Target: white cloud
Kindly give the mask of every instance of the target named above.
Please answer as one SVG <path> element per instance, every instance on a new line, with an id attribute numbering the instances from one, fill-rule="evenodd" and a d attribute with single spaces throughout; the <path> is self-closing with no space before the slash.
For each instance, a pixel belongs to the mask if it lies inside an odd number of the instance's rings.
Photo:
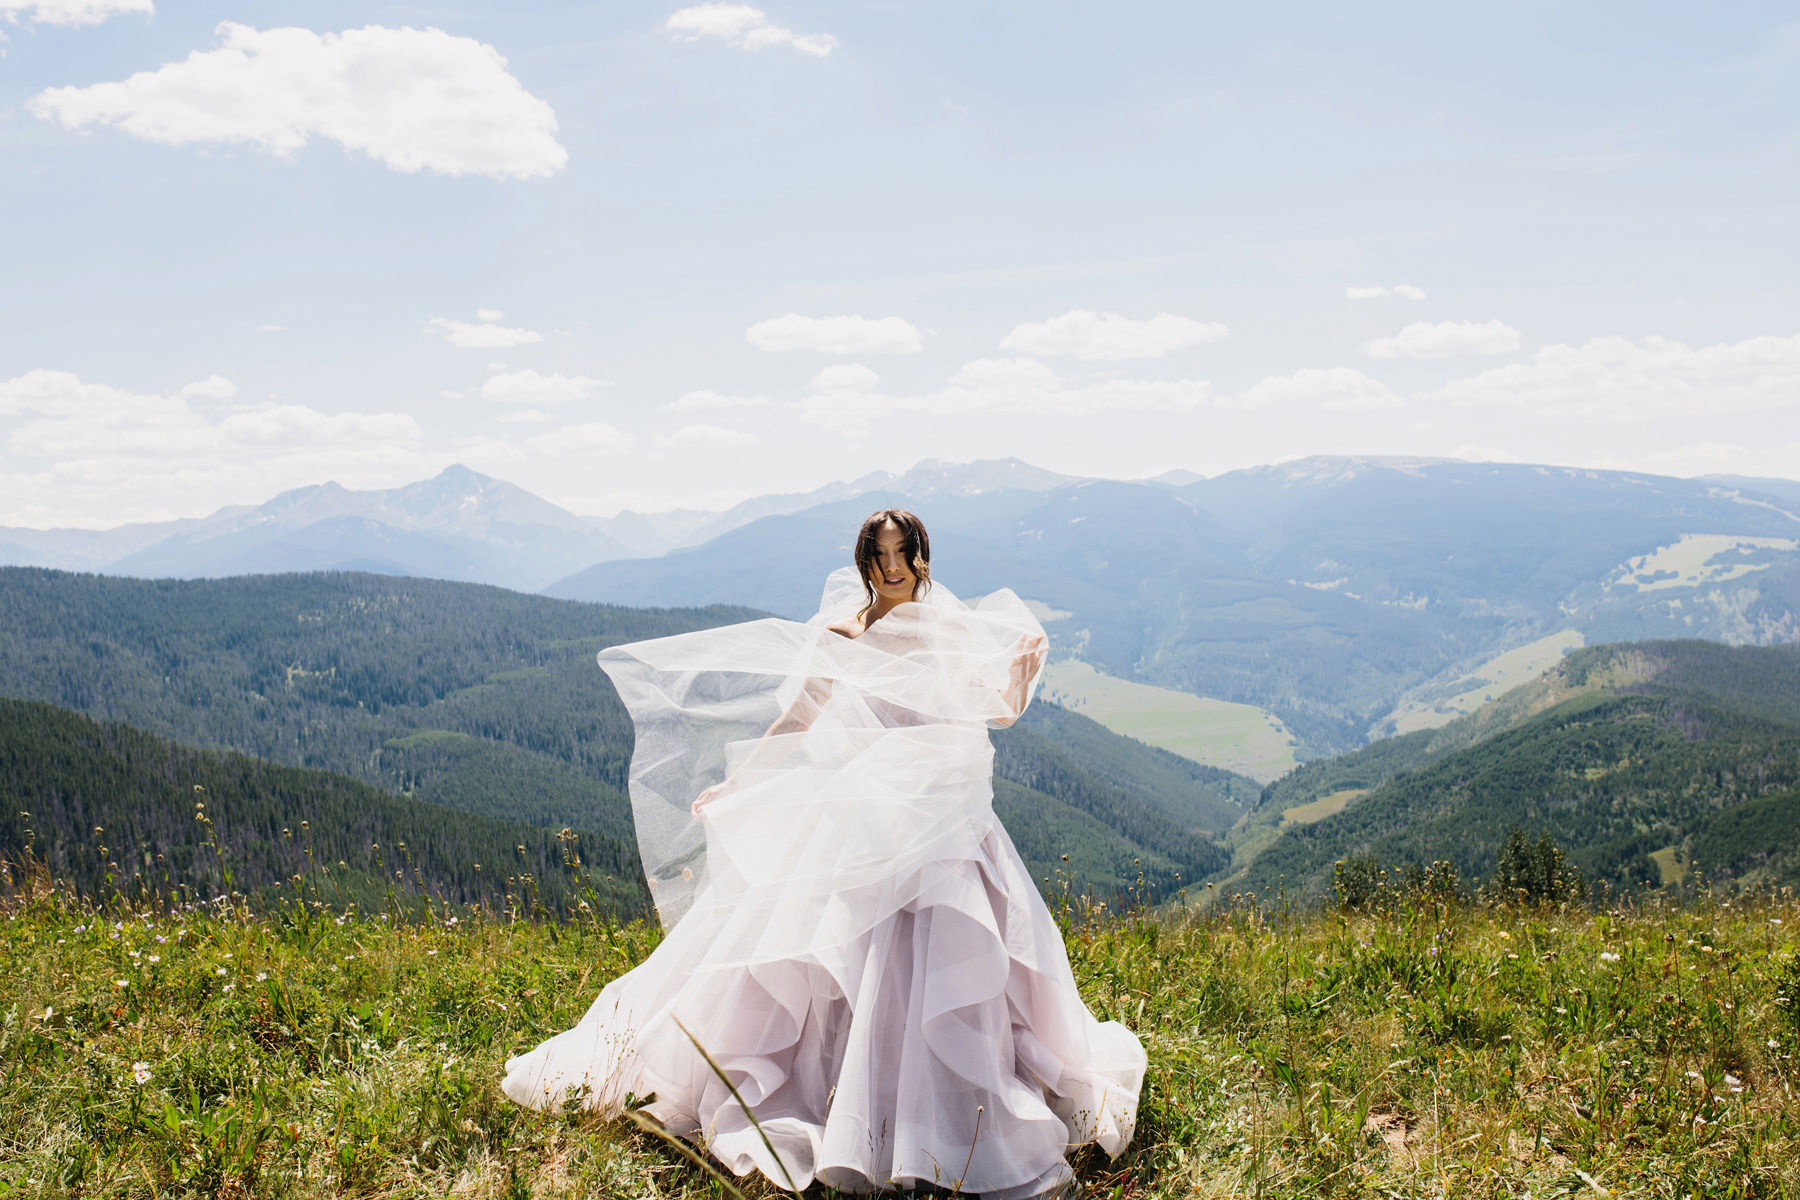
<path id="1" fill-rule="evenodd" d="M 811 350 L 826 354 L 915 353 L 923 350 L 921 332 L 908 321 L 897 317 L 871 319 L 855 315 L 814 318 L 791 313 L 780 317 L 756 323 L 746 330 L 746 338 L 751 344 L 764 351 Z"/>
<path id="2" fill-rule="evenodd" d="M 1097 313 L 1086 310 L 1074 310 L 1042 322 L 1020 324 L 1000 342 L 1000 348 L 1021 353 L 1048 356 L 1072 356 L 1085 360 L 1113 360 L 1153 358 L 1228 336 L 1225 325 L 1164 313 L 1139 321 L 1114 313 Z"/>
<path id="3" fill-rule="evenodd" d="M 478 320 L 484 322 L 497 322 L 504 319 L 504 313 L 500 310 L 489 308 L 478 308 L 476 315 Z"/>
<path id="4" fill-rule="evenodd" d="M 1028 358 L 975 359 L 958 370 L 940 392 L 911 396 L 887 396 L 873 390 L 876 381 L 873 371 L 821 373 L 811 392 L 796 402 L 802 419 L 843 433 L 859 434 L 884 417 L 910 410 L 964 416 L 997 413 L 1082 416 L 1116 412 L 1181 411 L 1202 407 L 1212 401 L 1211 385 L 1205 380 L 1153 380 L 1107 379 L 1077 383 L 1067 382 L 1048 366 Z"/>
<path id="5" fill-rule="evenodd" d="M 412 416 L 404 413 L 328 413 L 289 403 L 233 408 L 221 415 L 208 415 L 193 403 L 230 397 L 236 390 L 217 376 L 168 394 L 142 393 L 84 381 L 68 371 L 34 370 L 0 383 L 0 444 L 14 459 L 0 475 L 0 521 L 91 524 L 98 514 L 117 521 L 166 517 L 172 496 L 191 504 L 196 493 L 215 493 L 228 484 L 238 493 L 343 478 L 374 467 L 390 472 L 415 453 L 424 433 Z M 22 470 L 17 460 L 42 461 Z"/>
<path id="6" fill-rule="evenodd" d="M 285 331 L 285 326 L 274 323 L 264 323 L 257 326 L 257 332 L 276 333 Z"/>
<path id="7" fill-rule="evenodd" d="M 1474 354 L 1489 355 L 1513 352 L 1519 348 L 1521 338 L 1518 331 L 1497 320 L 1483 322 L 1419 322 L 1407 325 L 1395 336 L 1374 339 L 1364 344 L 1363 353 L 1377 359 L 1405 358 L 1427 360 Z"/>
<path id="8" fill-rule="evenodd" d="M 465 393 L 460 390 L 445 389 L 438 392 L 439 398 L 449 400 L 460 400 L 465 398 Z"/>
<path id="9" fill-rule="evenodd" d="M 1427 298 L 1425 290 L 1414 285 L 1402 284 L 1391 287 L 1381 286 L 1351 286 L 1346 288 L 1346 295 L 1351 301 L 1386 297 L 1390 296 L 1413 301 L 1421 301 Z"/>
<path id="10" fill-rule="evenodd" d="M 611 456 L 625 453 L 635 445 L 635 438 L 606 422 L 589 422 L 567 426 L 535 436 L 524 444 L 532 453 L 559 456 Z"/>
<path id="11" fill-rule="evenodd" d="M 831 34 L 799 35 L 788 29 L 772 24 L 761 10 L 745 4 L 723 3 L 708 3 L 681 9 L 670 16 L 664 26 L 668 32 L 684 40 L 696 40 L 703 37 L 722 38 L 743 49 L 754 50 L 770 46 L 786 45 L 814 57 L 827 57 L 838 43 Z"/>
<path id="12" fill-rule="evenodd" d="M 557 121 L 549 105 L 528 93 L 506 69 L 506 60 L 488 44 L 431 29 L 368 27 L 323 35 L 297 27 L 258 30 L 228 20 L 216 28 L 222 45 L 120 81 L 44 90 L 26 102 L 35 115 L 73 129 L 110 124 L 144 140 L 166 144 L 236 143 L 288 157 L 317 135 L 377 159 L 400 171 L 521 178 L 551 175 L 566 164 L 567 152 L 556 140 Z"/>
<path id="13" fill-rule="evenodd" d="M 195 398 L 215 400 L 228 400 L 236 396 L 239 389 L 233 382 L 226 378 L 215 374 L 207 379 L 190 383 L 180 388 L 178 395 L 183 398 Z"/>
<path id="14" fill-rule="evenodd" d="M 1230 402 L 1233 407 L 1256 409 L 1268 407 L 1313 407 L 1329 411 L 1364 411 L 1402 406 L 1403 400 L 1383 383 L 1350 368 L 1306 368 L 1287 376 L 1265 378 L 1237 395 Z"/>
<path id="15" fill-rule="evenodd" d="M 1657 336 L 1634 341 L 1623 337 L 1598 337 L 1580 346 L 1556 345 L 1542 347 L 1527 362 L 1505 365 L 1451 381 L 1432 396 L 1451 405 L 1510 407 L 1550 415 L 1578 417 L 1628 417 L 1709 416 L 1730 412 L 1785 408 L 1791 410 L 1800 394 L 1800 335 L 1766 336 L 1696 348 Z"/>
<path id="16" fill-rule="evenodd" d="M 495 418 L 498 422 L 523 424 L 544 422 L 549 419 L 549 414 L 537 409 L 526 409 L 499 413 Z"/>
<path id="17" fill-rule="evenodd" d="M 609 381 L 581 376 L 568 376 L 558 373 L 543 373 L 527 369 L 490 377 L 483 385 L 481 391 L 482 398 L 490 402 L 507 404 L 552 405 L 583 399 L 595 388 L 610 386 Z"/>
<path id="18" fill-rule="evenodd" d="M 668 435 L 660 436 L 656 439 L 659 446 L 672 449 L 711 449 L 753 446 L 759 441 L 754 435 L 744 431 L 707 423 L 698 423 L 683 427 Z"/>
<path id="19" fill-rule="evenodd" d="M 813 390 L 858 391 L 870 391 L 880 382 L 877 373 L 862 364 L 835 364 L 825 368 L 816 374 L 809 385 Z"/>
<path id="20" fill-rule="evenodd" d="M 305 406 L 282 404 L 229 415 L 219 424 L 226 442 L 234 446 L 269 446 L 289 448 L 299 445 L 327 445 L 405 440 L 420 436 L 422 431 L 413 417 L 403 413 L 348 413 L 326 414 Z"/>
<path id="21" fill-rule="evenodd" d="M 522 345 L 542 342 L 542 335 L 534 331 L 486 322 L 476 324 L 448 318 L 432 317 L 425 324 L 428 329 L 436 331 L 452 346 L 463 349 L 509 349 Z"/>
<path id="22" fill-rule="evenodd" d="M 738 408 L 766 406 L 770 401 L 768 397 L 761 395 L 742 395 L 726 394 L 708 390 L 694 390 L 686 393 L 662 406 L 665 411 L 681 412 L 725 410 Z"/>
<path id="23" fill-rule="evenodd" d="M 26 20 L 42 24 L 73 27 L 99 24 L 116 15 L 131 13 L 153 14 L 154 8 L 152 0 L 0 0 L 0 15 L 12 21 Z"/>

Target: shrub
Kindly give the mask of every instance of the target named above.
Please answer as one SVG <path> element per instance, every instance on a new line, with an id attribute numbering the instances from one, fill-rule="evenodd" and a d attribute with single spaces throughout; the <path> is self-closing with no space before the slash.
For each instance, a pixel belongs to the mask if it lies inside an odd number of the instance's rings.
<path id="1" fill-rule="evenodd" d="M 1516 825 L 1511 830 L 1483 890 L 1485 896 L 1500 903 L 1539 904 L 1578 903 L 1586 899 L 1587 889 L 1580 870 L 1568 861 L 1563 849 L 1546 832 L 1533 844 Z"/>

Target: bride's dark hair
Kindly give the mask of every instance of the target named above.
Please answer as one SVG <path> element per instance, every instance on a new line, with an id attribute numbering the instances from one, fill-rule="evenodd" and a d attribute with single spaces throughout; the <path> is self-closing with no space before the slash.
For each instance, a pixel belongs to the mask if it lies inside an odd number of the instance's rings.
<path id="1" fill-rule="evenodd" d="M 871 580 L 878 554 L 877 538 L 880 530 L 891 521 L 903 536 L 903 549 L 915 579 L 912 599 L 917 600 L 930 589 L 929 538 L 922 521 L 914 514 L 904 509 L 890 508 L 872 513 L 862 524 L 854 544 L 854 561 L 866 592 L 865 611 L 875 604 L 877 597 Z"/>

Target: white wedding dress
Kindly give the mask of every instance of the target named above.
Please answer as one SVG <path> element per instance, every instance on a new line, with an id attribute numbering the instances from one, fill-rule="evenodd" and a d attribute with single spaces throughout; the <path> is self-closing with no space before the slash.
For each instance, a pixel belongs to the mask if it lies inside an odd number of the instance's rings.
<path id="1" fill-rule="evenodd" d="M 607 985 L 578 1025 L 507 1063 L 504 1092 L 522 1104 L 553 1107 L 573 1094 L 604 1112 L 653 1095 L 643 1110 L 741 1176 L 754 1168 L 778 1185 L 864 1191 L 930 1184 L 1009 1200 L 1050 1191 L 1069 1178 L 1068 1150 L 1090 1140 L 1116 1156 L 1131 1138 L 1146 1059 L 1138 1039 L 1120 1023 L 1096 1021 L 1080 999 L 1057 926 L 992 808 L 990 725 L 1014 719 L 1007 686 L 1022 644 L 1043 630 L 1010 590 L 967 605 L 936 584 L 920 602 L 898 606 L 854 641 L 826 628 L 862 605 L 862 585 L 851 568 L 830 577 L 818 615 L 805 623 L 770 619 L 612 648 L 599 655 L 636 724 L 630 787 L 644 864 L 667 936 L 642 964 Z M 743 1107 L 694 1048 L 689 1032 L 733 1081 Z M 700 791 L 729 779 L 698 820 L 688 810 Z"/>

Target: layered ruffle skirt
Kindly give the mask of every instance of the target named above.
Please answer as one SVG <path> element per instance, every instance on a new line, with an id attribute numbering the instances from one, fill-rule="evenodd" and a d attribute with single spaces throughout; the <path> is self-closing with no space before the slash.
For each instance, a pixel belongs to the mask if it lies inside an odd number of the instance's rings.
<path id="1" fill-rule="evenodd" d="M 1090 1140 L 1115 1156 L 1131 1138 L 1146 1059 L 1139 1040 L 1119 1022 L 1096 1020 L 1078 993 L 1058 927 L 993 810 L 984 754 L 957 780 L 940 774 L 944 761 L 971 761 L 966 754 L 939 757 L 935 793 L 865 794 L 852 805 L 798 789 L 791 773 L 714 802 L 707 821 L 707 880 L 689 909 L 645 962 L 607 985 L 578 1025 L 508 1062 L 503 1090 L 518 1103 L 553 1108 L 573 1095 L 595 1110 L 618 1113 L 632 1096 L 672 1133 L 691 1139 L 737 1175 L 757 1170 L 779 1186 L 804 1188 L 815 1182 L 857 1192 L 930 1184 L 1007 1200 L 1051 1192 L 1069 1177 L 1068 1152 Z M 697 1041 L 735 1086 L 740 1102 L 695 1047 Z M 928 728 L 918 749 L 932 752 Z"/>

